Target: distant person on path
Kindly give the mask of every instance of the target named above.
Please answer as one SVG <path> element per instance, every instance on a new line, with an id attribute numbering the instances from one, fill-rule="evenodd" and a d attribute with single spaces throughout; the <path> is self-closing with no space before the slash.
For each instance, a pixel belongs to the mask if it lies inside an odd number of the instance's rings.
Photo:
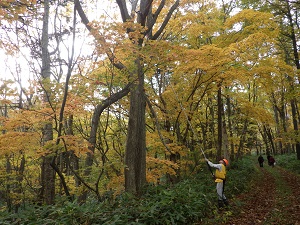
<path id="1" fill-rule="evenodd" d="M 261 154 L 258 158 L 258 160 L 260 167 L 263 167 L 264 159 L 262 155 Z"/>
<path id="2" fill-rule="evenodd" d="M 225 205 L 228 206 L 228 201 L 224 194 L 225 183 L 226 177 L 226 167 L 228 164 L 228 160 L 224 159 L 219 160 L 219 164 L 215 164 L 211 162 L 206 158 L 205 159 L 209 166 L 216 169 L 214 176 L 215 178 L 215 182 L 217 183 L 216 188 L 218 196 L 218 207 L 221 208 Z"/>
<path id="3" fill-rule="evenodd" d="M 268 161 L 268 165 L 274 167 L 275 165 L 275 160 L 273 156 L 268 155 L 267 157 Z"/>

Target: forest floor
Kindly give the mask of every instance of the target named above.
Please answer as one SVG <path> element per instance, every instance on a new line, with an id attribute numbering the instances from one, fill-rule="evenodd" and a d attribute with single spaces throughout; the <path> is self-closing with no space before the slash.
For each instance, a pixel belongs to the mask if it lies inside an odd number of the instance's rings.
<path id="1" fill-rule="evenodd" d="M 214 214 L 214 218 L 210 218 L 209 221 L 199 224 L 241 225 L 300 225 L 300 176 L 277 166 L 271 167 L 266 164 L 265 163 L 263 168 L 258 167 L 258 171 L 248 191 L 240 195 L 236 196 L 230 200 L 230 206 L 227 208 L 217 210 Z"/>
<path id="2" fill-rule="evenodd" d="M 300 225 L 300 176 L 293 173 L 280 167 L 270 167 L 265 163 L 263 168 L 258 168 L 259 170 L 258 175 L 255 180 L 251 185 L 251 187 L 248 192 L 236 197 L 231 204 L 229 211 L 226 209 L 220 213 L 221 217 L 226 217 L 226 220 L 220 224 L 233 225 L 240 225 L 249 224 L 254 225 L 258 224 L 269 225 Z"/>

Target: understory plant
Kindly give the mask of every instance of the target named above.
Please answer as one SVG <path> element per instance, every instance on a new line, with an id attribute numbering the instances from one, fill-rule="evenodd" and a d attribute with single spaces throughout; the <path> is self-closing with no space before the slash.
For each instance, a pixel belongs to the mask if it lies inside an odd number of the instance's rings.
<path id="1" fill-rule="evenodd" d="M 99 224 L 108 225 L 116 225 L 133 224 L 131 225 L 146 224 L 152 225 L 159 224 L 191 224 L 211 218 L 216 208 L 216 201 L 215 184 L 208 170 L 202 172 L 179 182 L 178 184 L 166 186 L 160 185 L 156 186 L 148 185 L 145 189 L 144 194 L 140 197 L 133 196 L 127 193 L 122 194 L 113 199 L 106 199 L 100 202 L 90 198 L 85 204 L 80 204 L 76 201 L 72 202 L 62 198 L 58 200 L 55 205 L 40 206 L 28 204 L 17 213 L 10 213 L 4 210 L 0 211 L 0 215 L 3 225 L 9 224 L 28 225 L 54 225 L 58 224 L 79 225 L 83 224 L 88 225 L 94 225 Z M 245 158 L 231 165 L 228 169 L 228 180 L 226 183 L 226 194 L 229 199 L 246 189 L 249 176 L 252 176 L 255 165 L 252 158 Z"/>

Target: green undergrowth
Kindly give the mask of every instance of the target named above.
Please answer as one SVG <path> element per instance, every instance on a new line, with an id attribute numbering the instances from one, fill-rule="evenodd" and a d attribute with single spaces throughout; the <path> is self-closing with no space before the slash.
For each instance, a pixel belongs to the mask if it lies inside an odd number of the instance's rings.
<path id="1" fill-rule="evenodd" d="M 61 199 L 57 201 L 57 204 L 49 206 L 41 206 L 29 205 L 19 210 L 19 213 L 11 213 L 0 209 L 0 217 L 3 225 L 9 224 L 48 225 L 60 224 L 73 225 L 87 225 L 104 224 L 102 225 L 147 224 L 151 225 L 160 224 L 197 224 L 198 221 L 204 221 L 209 218 L 213 218 L 216 211 L 217 198 L 215 188 L 215 184 L 211 177 L 210 173 L 207 169 L 197 175 L 183 181 L 173 186 L 148 186 L 144 194 L 140 199 L 127 194 L 123 194 L 114 199 L 108 199 L 102 202 L 91 199 L 84 204 L 80 205 L 76 201 L 71 202 Z M 246 190 L 250 180 L 255 174 L 256 162 L 254 163 L 253 157 L 247 157 L 242 160 L 232 163 L 228 169 L 226 188 L 226 194 L 229 199 L 234 199 L 234 196 Z"/>
<path id="2" fill-rule="evenodd" d="M 283 155 L 275 155 L 276 165 L 280 166 L 281 167 L 285 168 L 297 174 L 300 174 L 300 160 L 297 160 L 296 154 L 285 154 Z"/>

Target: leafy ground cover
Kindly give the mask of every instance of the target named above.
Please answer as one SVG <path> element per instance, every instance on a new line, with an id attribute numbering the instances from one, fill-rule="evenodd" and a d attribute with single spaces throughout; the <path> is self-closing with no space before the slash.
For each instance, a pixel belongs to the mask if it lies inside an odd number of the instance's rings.
<path id="1" fill-rule="evenodd" d="M 299 168 L 300 162 L 292 160 L 290 164 L 288 158 L 283 157 L 281 162 L 279 158 L 277 165 L 273 167 L 266 165 L 262 168 L 257 167 L 256 174 L 247 191 L 234 197 L 229 208 L 219 211 L 215 214 L 215 218 L 198 224 L 213 224 L 236 225 L 244 225 L 248 224 L 255 225 L 261 224 L 266 225 L 296 225 L 300 224 L 300 191 L 299 187 L 300 181 L 300 177 L 297 168 Z M 294 172 L 289 171 L 294 168 L 296 168 Z M 288 166 L 288 169 L 283 168 Z"/>
<path id="2" fill-rule="evenodd" d="M 125 194 L 113 199 L 109 198 L 102 202 L 91 199 L 86 204 L 80 205 L 76 202 L 72 202 L 62 199 L 54 205 L 44 206 L 29 205 L 23 208 L 17 213 L 7 212 L 0 206 L 0 224 L 40 225 L 94 225 L 99 224 L 108 225 L 150 225 L 154 224 L 171 225 L 195 225 L 199 224 L 208 225 L 218 224 L 223 225 L 260 225 L 300 225 L 299 219 L 300 211 L 300 191 L 299 187 L 300 181 L 300 161 L 295 159 L 295 155 L 287 155 L 283 156 L 276 156 L 277 164 L 273 169 L 267 165 L 263 168 L 258 167 L 257 158 L 253 156 L 232 163 L 228 173 L 228 180 L 226 186 L 226 194 L 230 201 L 230 207 L 219 210 L 216 206 L 216 200 L 215 185 L 208 171 L 204 170 L 192 178 L 187 179 L 172 187 L 161 186 L 155 187 L 148 187 L 143 197 L 138 199 Z"/>
<path id="3" fill-rule="evenodd" d="M 99 202 L 92 198 L 85 204 L 79 205 L 76 201 L 72 202 L 65 199 L 59 199 L 55 205 L 44 206 L 30 205 L 26 205 L 19 210 L 18 213 L 7 212 L 4 206 L 0 208 L 1 225 L 11 225 L 16 224 L 21 225 L 77 225 L 81 224 L 90 225 L 94 225 L 98 224 L 105 225 L 127 225 L 131 224 L 138 225 L 151 225 L 160 224 L 165 225 L 172 224 L 177 225 L 184 224 L 192 224 L 198 221 L 202 221 L 210 216 L 216 209 L 216 201 L 215 184 L 205 163 L 204 162 L 197 174 L 190 177 L 173 186 L 148 186 L 142 198 L 135 198 L 127 194 L 120 195 L 115 198 L 106 198 L 103 202 Z M 228 183 L 228 187 L 232 190 L 228 196 L 242 192 L 247 187 L 247 180 L 253 168 L 253 163 L 247 159 L 240 161 L 238 165 L 232 164 L 232 169 L 227 173 L 235 179 Z M 243 181 L 237 183 L 235 180 Z"/>

